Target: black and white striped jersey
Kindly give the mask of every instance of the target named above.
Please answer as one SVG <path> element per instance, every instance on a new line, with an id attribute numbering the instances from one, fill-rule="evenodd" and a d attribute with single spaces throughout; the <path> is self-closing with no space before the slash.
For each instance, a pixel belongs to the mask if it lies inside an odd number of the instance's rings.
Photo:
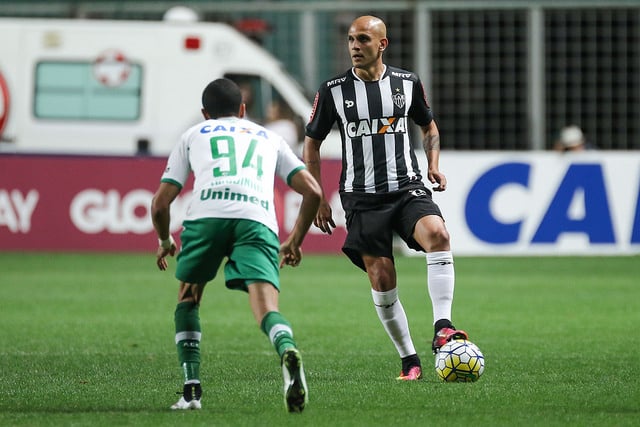
<path id="1" fill-rule="evenodd" d="M 341 75 L 322 84 L 316 95 L 310 120 L 306 127 L 306 136 L 323 141 L 337 120 L 342 139 L 342 169 L 340 184 L 340 193 L 385 193 L 400 190 L 421 179 L 418 163 L 410 141 L 409 117 L 420 126 L 427 126 L 433 118 L 421 81 L 415 73 L 388 66 L 379 81 L 364 81 L 357 77 L 352 69 Z"/>

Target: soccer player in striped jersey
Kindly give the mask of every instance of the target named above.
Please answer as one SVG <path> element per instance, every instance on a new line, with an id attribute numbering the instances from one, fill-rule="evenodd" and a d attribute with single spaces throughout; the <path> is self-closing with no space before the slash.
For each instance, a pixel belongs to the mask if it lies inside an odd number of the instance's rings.
<path id="1" fill-rule="evenodd" d="M 176 277 L 180 282 L 175 316 L 175 341 L 184 381 L 182 395 L 172 409 L 200 409 L 202 392 L 200 380 L 200 344 L 201 334 L 199 307 L 206 283 L 214 279 L 221 264 L 226 259 L 224 274 L 227 287 L 247 292 L 254 317 L 275 348 L 281 360 L 284 383 L 284 401 L 289 412 L 301 412 L 309 398 L 300 353 L 296 347 L 291 326 L 278 309 L 279 268 L 285 264 L 297 267 L 301 259 L 300 246 L 316 214 L 321 196 L 321 188 L 282 137 L 244 118 L 245 109 L 239 87 L 229 79 L 216 79 L 205 88 L 202 97 L 204 121 L 187 130 L 170 155 L 158 189 L 153 198 L 151 212 L 153 224 L 158 236 L 157 265 L 160 270 L 167 270 L 167 257 L 176 254 L 177 249 L 170 232 L 170 205 L 180 192 L 193 170 L 195 178 L 193 194 L 181 232 L 182 249 L 177 258 Z M 278 228 L 274 206 L 274 181 L 276 174 L 303 197 L 298 216 L 290 236 L 280 245 L 278 239 Z"/>
<path id="2" fill-rule="evenodd" d="M 348 31 L 348 47 L 353 67 L 345 73 L 323 83 L 316 95 L 310 120 L 307 125 L 303 156 L 308 169 L 321 184 L 320 146 L 336 121 L 342 137 L 342 170 L 339 187 L 341 200 L 346 216 L 347 236 L 342 249 L 352 262 L 368 274 L 374 304 L 379 318 L 402 359 L 401 381 L 421 379 L 421 364 L 411 337 L 407 317 L 398 296 L 396 272 L 393 255 L 393 232 L 397 233 L 411 248 L 426 252 L 428 294 L 431 298 L 434 320 L 433 353 L 452 338 L 467 338 L 467 334 L 455 328 L 450 320 L 454 289 L 454 268 L 449 235 L 439 208 L 432 199 L 432 191 L 445 191 L 447 183 L 446 178 L 439 170 L 440 135 L 421 82 L 415 73 L 385 65 L 382 56 L 389 43 L 384 22 L 375 16 L 361 16 L 353 21 Z M 425 186 L 410 139 L 409 117 L 422 129 L 423 145 L 428 161 L 427 179 L 434 186 L 430 189 Z M 329 235 L 335 226 L 329 202 L 323 197 L 314 224 Z"/>

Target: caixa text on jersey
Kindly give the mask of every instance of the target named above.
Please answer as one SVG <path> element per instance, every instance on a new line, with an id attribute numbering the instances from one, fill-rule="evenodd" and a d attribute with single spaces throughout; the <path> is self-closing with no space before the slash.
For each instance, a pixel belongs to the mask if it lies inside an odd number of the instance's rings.
<path id="1" fill-rule="evenodd" d="M 346 128 L 347 135 L 351 138 L 358 137 L 389 133 L 405 133 L 407 130 L 407 124 L 406 117 L 384 117 L 386 118 L 369 119 L 365 119 L 355 122 L 351 122 L 347 123 Z"/>

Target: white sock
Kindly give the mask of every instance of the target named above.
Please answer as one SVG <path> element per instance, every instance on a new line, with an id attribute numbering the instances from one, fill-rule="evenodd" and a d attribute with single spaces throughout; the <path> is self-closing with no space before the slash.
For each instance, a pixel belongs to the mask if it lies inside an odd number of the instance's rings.
<path id="1" fill-rule="evenodd" d="M 411 355 L 416 354 L 415 348 L 412 341 L 409 330 L 408 321 L 403 307 L 398 297 L 398 292 L 397 288 L 384 292 L 379 292 L 372 289 L 371 291 L 377 314 L 385 329 L 388 335 L 394 344 L 401 358 Z"/>
<path id="2" fill-rule="evenodd" d="M 432 303 L 434 324 L 437 320 L 444 319 L 451 320 L 451 316 L 455 281 L 453 258 L 451 251 L 435 252 L 427 253 L 426 257 L 427 263 L 427 278 L 428 290 Z"/>

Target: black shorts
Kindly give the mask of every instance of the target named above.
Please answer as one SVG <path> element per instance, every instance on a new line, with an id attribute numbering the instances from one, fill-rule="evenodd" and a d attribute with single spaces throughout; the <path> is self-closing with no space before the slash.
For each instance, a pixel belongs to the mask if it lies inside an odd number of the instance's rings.
<path id="1" fill-rule="evenodd" d="M 362 258 L 363 254 L 374 256 L 379 256 L 393 259 L 393 235 L 394 231 L 411 248 L 418 251 L 425 251 L 413 237 L 414 228 L 419 219 L 425 216 L 432 215 L 442 216 L 440 209 L 432 199 L 431 192 L 424 186 L 382 194 L 371 194 L 341 193 L 342 204 L 345 211 L 347 234 L 342 250 L 354 264 L 366 271 Z"/>

